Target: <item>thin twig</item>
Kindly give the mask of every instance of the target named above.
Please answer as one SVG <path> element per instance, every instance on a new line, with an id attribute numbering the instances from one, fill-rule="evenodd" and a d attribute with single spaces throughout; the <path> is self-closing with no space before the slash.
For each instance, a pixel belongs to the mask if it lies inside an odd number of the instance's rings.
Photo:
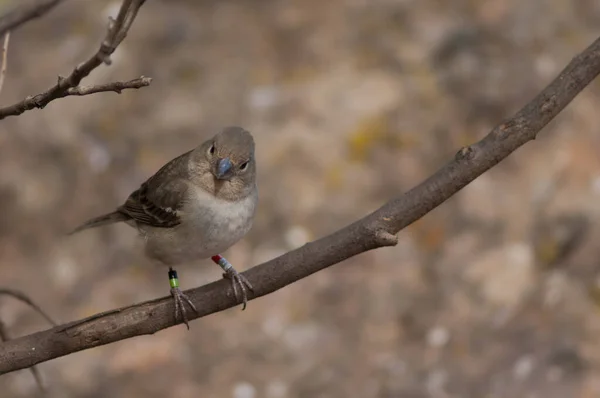
<path id="1" fill-rule="evenodd" d="M 27 304 L 40 314 L 52 325 L 56 326 L 58 324 L 53 319 L 26 295 L 23 293 L 15 290 L 2 288 L 4 289 L 0 289 L 0 295 L 8 295 Z M 41 392 L 45 394 L 46 389 L 38 369 L 36 366 L 32 366 L 30 370 Z M 0 341 L 5 342 L 9 341 L 10 337 L 6 326 L 0 318 Z"/>
<path id="2" fill-rule="evenodd" d="M 101 92 L 115 92 L 119 94 L 126 89 L 140 89 L 138 88 L 149 86 L 152 81 L 152 78 L 141 76 L 143 77 L 124 82 L 115 82 L 90 86 L 79 86 L 68 89 L 65 93 L 65 96 L 83 96 Z"/>
<path id="3" fill-rule="evenodd" d="M 251 299 L 269 294 L 290 284 L 353 256 L 376 248 L 396 245 L 398 232 L 438 206 L 483 173 L 499 163 L 517 149 L 533 139 L 564 107 L 600 73 L 600 38 L 570 63 L 550 85 L 512 117 L 497 126 L 479 142 L 459 150 L 451 161 L 426 180 L 403 195 L 390 201 L 379 209 L 354 223 L 332 234 L 248 270 L 244 274 L 255 288 Z M 13 340 L 0 345 L 0 374 L 22 369 L 52 359 L 90 348 L 146 334 L 151 334 L 179 323 L 173 316 L 173 301 L 170 296 L 110 311 Z M 192 320 L 238 305 L 238 300 L 231 294 L 229 281 L 221 280 L 186 292 L 198 310 L 187 315 Z"/>
<path id="4" fill-rule="evenodd" d="M 110 57 L 126 36 L 129 29 L 138 12 L 140 7 L 144 4 L 145 0 L 124 0 L 116 19 L 109 18 L 109 25 L 107 33 L 99 48 L 95 54 L 87 60 L 76 67 L 69 76 L 65 77 L 59 76 L 57 83 L 42 93 L 33 96 L 29 96 L 15 104 L 0 109 L 0 120 L 10 116 L 16 116 L 21 114 L 26 111 L 36 108 L 41 109 L 53 100 L 70 95 L 78 95 L 68 93 L 69 90 L 78 86 L 82 80 L 86 77 L 96 68 L 103 63 L 110 64 Z M 138 87 L 124 87 L 127 88 L 140 88 Z M 139 87 L 147 86 L 149 83 Z"/>
<path id="5" fill-rule="evenodd" d="M 28 305 L 37 312 L 47 321 L 52 325 L 56 326 L 57 324 L 42 308 L 35 303 L 25 294 L 19 291 L 11 289 L 4 288 L 0 288 L 0 295 L 6 295 L 14 298 Z"/>
<path id="6" fill-rule="evenodd" d="M 25 23 L 35 18 L 41 17 L 64 0 L 44 0 L 30 1 L 25 4 L 22 4 L 23 0 L 19 0 L 20 5 L 0 17 L 0 35 L 4 34 L 9 31 L 13 31 Z"/>
<path id="7" fill-rule="evenodd" d="M 4 40 L 2 48 L 1 64 L 0 69 L 0 93 L 1 91 L 4 83 L 7 67 L 7 57 L 8 47 L 10 36 L 10 31 L 7 31 L 4 36 Z"/>

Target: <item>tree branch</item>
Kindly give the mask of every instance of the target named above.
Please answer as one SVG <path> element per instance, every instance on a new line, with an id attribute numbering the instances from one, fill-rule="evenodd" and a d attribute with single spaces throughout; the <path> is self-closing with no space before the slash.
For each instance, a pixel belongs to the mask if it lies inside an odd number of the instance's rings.
<path id="1" fill-rule="evenodd" d="M 40 17 L 48 12 L 64 0 L 37 0 L 26 4 L 22 4 L 10 11 L 0 17 L 0 35 L 2 35 L 17 28 L 32 19 Z"/>
<path id="2" fill-rule="evenodd" d="M 538 132 L 548 123 L 587 85 L 600 73 L 600 38 L 572 61 L 548 87 L 511 118 L 497 126 L 479 142 L 461 149 L 450 162 L 425 181 L 400 197 L 392 200 L 373 213 L 334 233 L 255 267 L 244 273 L 254 287 L 255 293 L 251 298 L 261 297 L 355 255 L 380 247 L 394 245 L 397 240 L 395 234 L 439 205 L 480 175 L 501 161 L 522 145 L 535 138 Z M 173 318 L 173 301 L 169 296 L 96 315 L 89 318 L 5 342 L 0 347 L 0 374 L 24 368 L 75 352 L 144 334 L 151 334 L 176 324 Z M 218 312 L 239 304 L 231 293 L 228 280 L 221 280 L 187 291 L 200 314 L 189 313 L 191 319 Z"/>
<path id="3" fill-rule="evenodd" d="M 68 88 L 53 95 L 53 99 L 63 98 L 69 96 L 83 96 L 101 92 L 107 92 L 111 91 L 120 94 L 122 90 L 127 89 L 140 89 L 138 88 L 149 86 L 152 80 L 151 78 L 142 76 L 140 78 L 124 82 L 115 82 L 90 86 L 79 86 Z M 0 109 L 0 113 L 4 111 L 9 115 L 17 115 L 22 113 L 21 109 L 32 109 L 39 106 L 36 101 L 36 97 L 28 97 L 19 103 Z"/>
<path id="4" fill-rule="evenodd" d="M 81 81 L 91 73 L 96 68 L 103 63 L 110 65 L 111 62 L 110 57 L 126 36 L 129 29 L 138 12 L 140 7 L 144 4 L 145 0 L 123 0 L 121 7 L 116 20 L 110 18 L 108 30 L 105 38 L 102 42 L 97 52 L 86 61 L 77 66 L 68 77 L 59 76 L 57 84 L 51 87 L 44 92 L 34 96 L 29 96 L 17 103 L 0 109 L 0 120 L 10 116 L 16 116 L 21 114 L 26 111 L 36 108 L 40 109 L 44 108 L 47 104 L 56 99 L 71 95 L 80 95 L 76 92 L 88 90 L 88 95 L 94 92 L 107 91 L 119 91 L 115 89 L 103 90 L 92 90 L 88 87 L 78 87 Z M 138 88 L 149 85 L 150 81 L 148 79 L 147 84 L 143 84 L 138 87 L 133 86 L 123 88 Z M 74 94 L 69 93 L 69 90 L 74 90 Z"/>

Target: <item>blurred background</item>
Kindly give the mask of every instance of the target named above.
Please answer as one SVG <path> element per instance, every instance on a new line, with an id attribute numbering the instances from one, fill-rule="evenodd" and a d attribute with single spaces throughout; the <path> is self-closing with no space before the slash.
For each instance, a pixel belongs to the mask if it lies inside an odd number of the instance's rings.
<path id="1" fill-rule="evenodd" d="M 100 67 L 83 84 L 132 79 L 144 75 L 155 79 L 149 88 L 58 100 L 45 107 L 0 122 L 0 285 L 23 290 L 61 322 L 169 294 L 166 271 L 144 259 L 135 231 L 124 224 L 93 230 L 68 238 L 62 234 L 88 218 L 113 209 L 165 162 L 201 143 L 225 125 L 242 125 L 256 136 L 261 200 L 253 231 L 224 255 L 241 271 L 339 229 L 413 187 L 453 157 L 458 149 L 483 137 L 495 125 L 524 105 L 600 33 L 599 1 L 530 0 L 255 0 L 147 1 L 109 67 Z M 189 333 L 183 326 L 74 354 L 39 366 L 52 397 L 230 397 L 234 398 L 367 397 L 591 397 L 600 395 L 600 126 L 600 82 L 594 81 L 539 137 L 399 235 L 400 244 L 360 255 L 249 304 L 243 313 L 239 307 L 193 322 Z M 66 1 L 49 14 L 12 34 L 8 56 L 8 70 L 0 101 L 4 106 L 45 89 L 94 52 L 104 36 L 108 16 L 116 13 L 121 1 Z M 44 329 L 48 326 L 26 306 L 2 296 L 0 314 L 13 337 Z M 1 397 L 30 397 L 38 390 L 29 372 L 22 371 L 0 377 Z M 185 289 L 221 278 L 220 269 L 208 260 L 178 268 Z M 1 11 L 15 3 L 3 1 Z"/>

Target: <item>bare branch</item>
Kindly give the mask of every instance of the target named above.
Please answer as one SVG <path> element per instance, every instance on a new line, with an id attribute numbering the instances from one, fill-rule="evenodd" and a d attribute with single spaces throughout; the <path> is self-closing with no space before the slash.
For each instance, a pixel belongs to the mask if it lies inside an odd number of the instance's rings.
<path id="1" fill-rule="evenodd" d="M 497 164 L 521 146 L 530 141 L 582 90 L 600 73 L 600 38 L 571 62 L 549 86 L 511 118 L 498 125 L 482 140 L 457 152 L 455 158 L 422 183 L 369 215 L 334 233 L 255 267 L 243 273 L 254 286 L 253 298 L 261 297 L 355 255 L 380 247 L 395 245 L 394 235 L 432 210 L 486 171 Z M 151 334 L 177 324 L 173 317 L 173 302 L 170 296 L 118 309 L 9 341 L 0 345 L 0 374 L 24 368 L 78 351 L 145 334 Z M 229 281 L 221 280 L 186 292 L 198 310 L 198 314 L 190 313 L 192 319 L 218 312 L 239 304 L 230 291 Z"/>
<path id="2" fill-rule="evenodd" d="M 64 0 L 38 0 L 36 1 L 31 1 L 25 4 L 21 4 L 17 7 L 0 17 L 0 35 L 1 35 L 14 30 L 18 27 L 31 20 L 40 17 L 48 12 Z"/>
<path id="3" fill-rule="evenodd" d="M 102 92 L 115 92 L 120 94 L 123 89 L 138 89 L 144 87 L 149 86 L 152 80 L 151 78 L 141 76 L 140 78 L 124 82 L 115 82 L 98 85 L 88 86 L 78 86 L 66 89 L 60 92 L 56 93 L 53 99 L 63 98 L 69 96 L 82 96 Z M 2 109 L 0 109 L 0 112 L 5 111 L 10 115 L 13 114 L 21 114 L 20 109 L 32 109 L 38 107 L 36 101 L 36 97 L 28 97 L 21 102 Z"/>
<path id="4" fill-rule="evenodd" d="M 4 36 L 4 40 L 2 48 L 1 64 L 0 71 L 0 92 L 1 92 L 4 82 L 6 73 L 7 65 L 7 57 L 8 47 L 10 36 L 10 31 L 7 31 Z"/>
<path id="5" fill-rule="evenodd" d="M 77 94 L 68 94 L 69 90 L 77 87 L 83 79 L 89 75 L 93 70 L 103 63 L 110 64 L 110 57 L 126 36 L 129 29 L 138 12 L 140 7 L 144 4 L 145 0 L 124 0 L 122 4 L 116 20 L 110 19 L 107 33 L 98 50 L 94 55 L 87 60 L 76 67 L 69 76 L 65 77 L 59 76 L 57 84 L 51 87 L 44 92 L 34 96 L 29 96 L 17 103 L 0 109 L 0 120 L 10 116 L 16 116 L 21 114 L 26 111 L 36 108 L 40 109 L 44 108 L 47 104 L 56 99 L 71 95 L 79 95 Z M 147 86 L 150 83 L 149 82 L 139 87 Z M 116 91 L 114 90 L 99 90 L 102 91 Z M 138 87 L 125 87 L 128 88 L 140 88 Z"/>
<path id="6" fill-rule="evenodd" d="M 142 76 L 139 78 L 124 82 L 115 82 L 104 84 L 89 86 L 79 86 L 71 88 L 66 91 L 64 96 L 83 96 L 101 92 L 115 92 L 119 94 L 126 89 L 140 89 L 138 88 L 149 86 L 152 80 L 152 78 Z"/>

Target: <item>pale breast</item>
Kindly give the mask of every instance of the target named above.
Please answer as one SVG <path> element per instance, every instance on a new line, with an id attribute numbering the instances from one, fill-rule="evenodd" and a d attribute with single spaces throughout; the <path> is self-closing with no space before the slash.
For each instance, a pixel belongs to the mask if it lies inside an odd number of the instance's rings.
<path id="1" fill-rule="evenodd" d="M 238 202 L 230 202 L 216 198 L 200 189 L 196 189 L 184 208 L 181 215 L 183 222 L 179 225 L 171 229 L 155 228 L 145 231 L 146 251 L 149 256 L 169 265 L 210 257 L 226 250 L 241 239 L 251 228 L 257 201 L 257 194 L 250 195 Z"/>

